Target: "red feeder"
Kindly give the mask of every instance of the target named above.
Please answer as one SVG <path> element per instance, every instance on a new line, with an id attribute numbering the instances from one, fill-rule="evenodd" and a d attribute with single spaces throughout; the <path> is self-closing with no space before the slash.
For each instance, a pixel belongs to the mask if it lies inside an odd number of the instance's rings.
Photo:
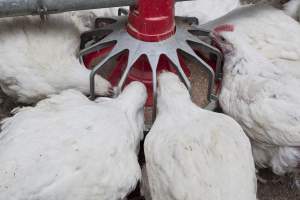
<path id="1" fill-rule="evenodd" d="M 204 67 L 209 75 L 208 101 L 213 97 L 212 93 L 214 82 L 221 78 L 221 71 L 222 53 L 216 48 L 201 40 L 196 36 L 201 36 L 210 37 L 210 31 L 194 28 L 183 23 L 175 23 L 174 10 L 174 0 L 138 0 L 138 5 L 130 7 L 129 16 L 116 19 L 100 18 L 96 20 L 96 30 L 87 32 L 82 35 L 82 40 L 85 44 L 80 53 L 81 61 L 85 64 L 87 68 L 92 68 L 91 77 L 91 98 L 95 99 L 94 82 L 94 78 L 97 72 L 101 70 L 105 64 L 112 60 L 116 61 L 115 65 L 108 78 L 112 85 L 116 87 L 118 94 L 125 85 L 132 81 L 141 81 L 146 85 L 148 92 L 147 106 L 153 106 L 153 117 L 155 117 L 156 101 L 157 75 L 160 71 L 167 70 L 177 73 L 188 89 L 191 90 L 191 85 L 189 80 L 190 72 L 181 53 L 185 54 L 197 61 L 200 67 Z M 201 49 L 209 54 L 207 55 L 214 55 L 216 59 L 215 66 L 215 71 L 193 48 Z M 98 25 L 103 23 L 108 25 L 101 27 Z M 93 68 L 93 63 L 97 63 Z M 96 61 L 102 58 L 100 62 Z"/>

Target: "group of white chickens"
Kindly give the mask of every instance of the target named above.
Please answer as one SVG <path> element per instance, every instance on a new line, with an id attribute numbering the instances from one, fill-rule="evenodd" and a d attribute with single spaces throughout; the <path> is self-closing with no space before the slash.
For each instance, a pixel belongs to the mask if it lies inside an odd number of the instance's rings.
<path id="1" fill-rule="evenodd" d="M 142 83 L 136 82 L 130 83 L 117 98 L 99 98 L 91 102 L 85 95 L 89 94 L 89 70 L 80 64 L 77 55 L 81 33 L 91 29 L 96 16 L 108 16 L 116 14 L 114 9 L 72 12 L 48 16 L 47 22 L 41 23 L 39 17 L 21 17 L 0 19 L 0 84 L 4 94 L 18 102 L 34 105 L 13 110 L 13 116 L 2 120 L 0 136 L 0 200 L 125 200 L 128 194 L 136 188 L 138 182 L 142 182 L 142 190 L 147 200 L 256 200 L 256 174 L 255 163 L 258 168 L 271 168 L 277 175 L 293 174 L 295 178 L 295 185 L 300 187 L 300 24 L 296 20 L 300 20 L 300 0 L 293 0 L 285 5 L 285 12 L 267 5 L 253 5 L 241 6 L 238 0 L 199 0 L 192 2 L 177 3 L 176 15 L 195 16 L 203 23 L 205 28 L 212 30 L 219 25 L 230 24 L 234 26 L 234 32 L 219 32 L 215 38 L 225 54 L 224 74 L 220 96 L 220 104 L 225 114 L 216 113 L 202 109 L 193 103 L 185 86 L 175 74 L 168 72 L 161 73 L 158 80 L 158 115 L 148 135 L 144 139 L 144 106 L 147 96 L 146 88 Z M 111 91 L 109 82 L 97 75 L 96 82 L 96 94 L 105 95 Z M 144 168 L 138 164 L 138 157 L 140 143 L 143 139 L 146 162 Z"/>

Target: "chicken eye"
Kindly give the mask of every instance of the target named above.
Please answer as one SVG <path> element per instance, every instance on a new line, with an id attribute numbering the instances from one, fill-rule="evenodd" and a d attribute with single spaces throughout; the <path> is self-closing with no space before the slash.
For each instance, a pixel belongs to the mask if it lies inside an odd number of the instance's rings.
<path id="1" fill-rule="evenodd" d="M 222 36 L 220 36 L 220 38 L 222 42 L 226 42 L 226 39 Z"/>

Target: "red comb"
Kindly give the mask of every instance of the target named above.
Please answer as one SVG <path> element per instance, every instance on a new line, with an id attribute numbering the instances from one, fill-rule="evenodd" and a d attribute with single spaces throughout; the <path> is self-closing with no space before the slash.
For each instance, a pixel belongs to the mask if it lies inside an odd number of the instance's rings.
<path id="1" fill-rule="evenodd" d="M 234 25 L 228 24 L 223 24 L 225 25 L 220 25 L 215 28 L 214 27 L 214 31 L 218 33 L 223 32 L 233 32 L 234 30 Z"/>

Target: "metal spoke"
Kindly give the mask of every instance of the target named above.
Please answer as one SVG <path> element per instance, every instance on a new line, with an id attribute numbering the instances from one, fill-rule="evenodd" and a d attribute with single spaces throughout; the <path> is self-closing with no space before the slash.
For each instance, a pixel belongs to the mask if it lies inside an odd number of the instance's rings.
<path id="1" fill-rule="evenodd" d="M 197 61 L 200 65 L 200 66 L 204 67 L 205 71 L 208 73 L 209 79 L 208 94 L 207 98 L 210 103 L 211 99 L 211 96 L 214 85 L 215 76 L 214 72 L 210 66 L 196 54 L 192 48 L 188 45 L 186 45 L 185 48 L 181 48 L 180 50 L 181 50 L 189 55 Z"/>
<path id="2" fill-rule="evenodd" d="M 79 60 L 82 65 L 83 63 L 83 57 L 88 54 L 93 52 L 98 51 L 105 48 L 116 44 L 113 42 L 108 42 L 106 43 L 100 44 L 96 46 L 92 47 L 94 48 L 85 49 L 79 52 Z"/>
<path id="3" fill-rule="evenodd" d="M 156 109 L 157 101 L 157 68 L 160 57 L 160 55 L 147 55 L 152 71 L 152 75 L 153 93 L 153 100 L 152 117 L 152 122 L 154 122 L 156 117 L 157 107 Z"/>
<path id="4" fill-rule="evenodd" d="M 196 28 L 198 29 L 194 29 L 188 30 L 188 32 L 194 35 L 199 36 L 210 36 L 211 32 L 212 31 L 202 28 Z"/>
<path id="5" fill-rule="evenodd" d="M 222 77 L 222 67 L 223 55 L 219 49 L 208 44 L 198 39 L 199 40 L 189 40 L 188 38 L 188 42 L 191 42 L 192 45 L 198 46 L 203 48 L 210 53 L 215 55 L 216 57 L 216 80 L 220 80 Z"/>
<path id="6" fill-rule="evenodd" d="M 95 76 L 98 70 L 102 68 L 106 63 L 117 55 L 121 53 L 123 51 L 125 51 L 125 49 L 120 49 L 115 47 L 109 54 L 109 55 L 105 57 L 102 61 L 93 68 L 90 74 L 90 99 L 93 100 L 95 99 Z"/>
<path id="7" fill-rule="evenodd" d="M 141 54 L 136 53 L 132 54 L 129 50 L 128 55 L 128 60 L 127 65 L 123 74 L 122 75 L 120 80 L 118 84 L 117 90 L 117 94 L 118 96 L 121 91 L 123 87 L 129 73 L 134 64 L 138 59 L 141 55 Z"/>
<path id="8" fill-rule="evenodd" d="M 116 34 L 112 33 L 113 34 L 108 35 L 101 40 L 95 43 L 90 46 L 86 47 L 86 48 L 81 50 L 79 53 L 79 58 L 84 56 L 85 55 L 98 50 L 105 47 L 105 45 L 107 45 L 109 43 L 117 42 L 117 39 Z"/>
<path id="9" fill-rule="evenodd" d="M 191 86 L 190 82 L 188 78 L 184 72 L 181 66 L 178 56 L 177 51 L 176 51 L 169 53 L 167 56 L 170 60 L 174 66 L 176 68 L 181 79 L 187 88 L 190 94 L 191 94 Z"/>

